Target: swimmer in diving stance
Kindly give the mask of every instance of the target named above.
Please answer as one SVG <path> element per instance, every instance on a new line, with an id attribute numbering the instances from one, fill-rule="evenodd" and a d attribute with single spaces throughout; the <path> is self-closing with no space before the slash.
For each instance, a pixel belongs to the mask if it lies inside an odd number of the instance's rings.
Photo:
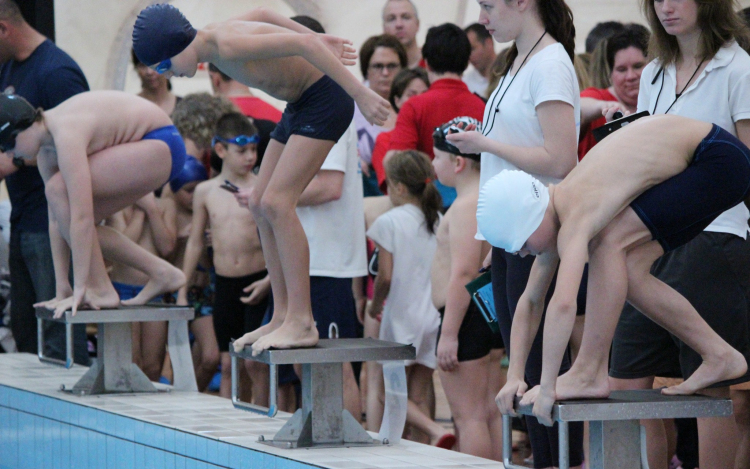
<path id="1" fill-rule="evenodd" d="M 662 390 L 666 395 L 691 394 L 719 382 L 738 378 L 747 372 L 746 358 L 716 334 L 682 295 L 650 274 L 650 268 L 657 258 L 691 240 L 724 211 L 744 201 L 750 196 L 750 151 L 737 138 L 717 126 L 670 114 L 641 118 L 602 140 L 561 183 L 547 187 L 522 171 L 504 171 L 487 182 L 480 192 L 477 227 L 492 245 L 523 255 L 536 255 L 529 281 L 516 309 L 512 327 L 508 379 L 496 399 L 502 413 L 514 414 L 514 396 L 523 396 L 521 404 L 534 404 L 533 412 L 543 424 L 552 425 L 551 410 L 555 401 L 579 398 L 608 398 L 608 352 L 625 300 L 695 350 L 704 360 L 698 369 L 681 384 Z M 584 333 L 578 357 L 569 371 L 558 378 L 561 361 L 570 337 L 576 312 L 576 298 L 585 263 L 589 263 L 588 294 Z M 541 320 L 545 297 L 559 263 L 559 268 L 554 293 L 547 308 L 543 340 L 543 367 L 540 385 L 527 392 L 522 370 Z"/>
<path id="2" fill-rule="evenodd" d="M 36 305 L 55 310 L 56 318 L 70 308 L 73 314 L 82 306 L 96 309 L 117 307 L 121 303 L 107 273 L 102 254 L 109 259 L 131 266 L 146 273 L 150 279 L 138 296 L 122 303 L 129 305 L 144 304 L 154 297 L 166 292 L 175 291 L 186 282 L 180 270 L 142 248 L 125 236 L 108 227 L 98 226 L 100 221 L 130 205 L 178 175 L 185 163 L 185 145 L 167 114 L 154 104 L 140 97 L 117 91 L 93 91 L 75 95 L 51 110 L 34 109 L 24 98 L 12 95 L 0 95 L 0 150 L 7 155 L 36 161 L 45 185 L 45 192 L 49 208 L 49 229 L 56 284 L 56 298 Z M 68 281 L 71 252 L 73 265 L 73 288 Z"/>
<path id="3" fill-rule="evenodd" d="M 300 195 L 318 171 L 333 146 L 344 133 L 352 121 L 355 101 L 369 122 L 382 126 L 389 113 L 388 102 L 362 84 L 344 65 L 354 65 L 356 56 L 349 41 L 326 35 L 320 35 L 289 19 L 266 9 L 254 10 L 229 21 L 211 24 L 197 31 L 175 7 L 165 4 L 157 4 L 142 10 L 134 26 L 133 47 L 138 58 L 157 72 L 170 76 L 194 76 L 199 62 L 210 62 L 230 77 L 248 86 L 261 89 L 276 98 L 288 102 L 281 121 L 273 133 L 260 168 L 257 182 L 252 191 L 241 191 L 235 195 L 239 202 L 251 210 L 258 226 L 273 293 L 274 313 L 270 323 L 247 334 L 234 342 L 235 351 L 252 344 L 254 355 L 270 348 L 314 347 L 319 339 L 311 311 L 309 268 L 309 248 L 305 234 L 295 210 Z"/>

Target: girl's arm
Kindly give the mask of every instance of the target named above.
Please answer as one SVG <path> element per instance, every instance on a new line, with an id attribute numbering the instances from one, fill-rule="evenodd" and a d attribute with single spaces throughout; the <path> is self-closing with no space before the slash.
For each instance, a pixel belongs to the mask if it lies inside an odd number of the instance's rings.
<path id="1" fill-rule="evenodd" d="M 525 172 L 562 179 L 577 165 L 577 139 L 574 106 L 562 101 L 546 101 L 537 106 L 537 114 L 544 138 L 544 145 L 539 147 L 520 147 L 500 142 L 485 136 L 476 131 L 449 134 L 446 138 L 463 152 L 470 153 L 477 153 L 488 152 L 506 160 Z"/>
<path id="2" fill-rule="evenodd" d="M 203 182 L 195 188 L 193 203 L 193 216 L 191 224 L 191 230 L 186 245 L 183 263 L 183 273 L 187 280 L 186 284 L 178 290 L 177 304 L 182 305 L 187 305 L 187 291 L 196 269 L 204 246 L 204 232 L 207 224 L 208 214 L 205 201 L 207 193 L 209 189 Z"/>
<path id="3" fill-rule="evenodd" d="M 368 309 L 368 313 L 371 317 L 376 318 L 382 314 L 384 304 L 390 290 L 393 270 L 393 255 L 381 246 L 375 243 L 379 250 L 378 257 L 378 273 L 375 279 L 373 297 Z"/>

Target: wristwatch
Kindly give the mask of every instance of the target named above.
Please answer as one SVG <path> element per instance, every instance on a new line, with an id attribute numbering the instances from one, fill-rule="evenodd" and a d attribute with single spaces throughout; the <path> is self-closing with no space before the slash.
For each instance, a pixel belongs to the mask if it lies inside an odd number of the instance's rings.
<path id="1" fill-rule="evenodd" d="M 12 160 L 13 165 L 20 169 L 21 168 L 25 167 L 25 162 L 23 158 L 19 157 L 13 157 Z"/>

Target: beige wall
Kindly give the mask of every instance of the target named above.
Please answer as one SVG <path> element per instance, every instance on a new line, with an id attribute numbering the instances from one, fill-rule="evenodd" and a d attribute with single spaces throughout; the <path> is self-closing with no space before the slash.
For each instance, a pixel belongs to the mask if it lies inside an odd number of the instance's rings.
<path id="1" fill-rule="evenodd" d="M 56 24 L 58 44 L 76 59 L 83 69 L 93 89 L 112 88 L 135 92 L 139 89 L 138 79 L 129 63 L 130 36 L 136 15 L 143 8 L 157 0 L 57 0 L 55 4 Z M 318 18 L 330 33 L 351 39 L 357 48 L 370 36 L 381 32 L 381 10 L 384 0 L 172 0 L 171 3 L 181 9 L 195 26 L 199 28 L 210 22 L 223 20 L 242 12 L 260 6 L 270 7 L 284 15 L 307 14 Z M 586 34 L 597 22 L 614 19 L 626 22 L 644 22 L 638 8 L 639 0 L 567 0 L 575 15 L 578 48 L 582 49 Z M 420 43 L 430 26 L 451 21 L 463 26 L 475 21 L 479 12 L 476 0 L 414 0 L 421 18 Z M 173 84 L 177 94 L 208 90 L 210 85 L 204 72 L 193 79 L 174 79 Z M 750 6 L 750 0 L 742 0 L 742 6 Z M 353 72 L 359 75 L 358 67 L 352 67 Z"/>

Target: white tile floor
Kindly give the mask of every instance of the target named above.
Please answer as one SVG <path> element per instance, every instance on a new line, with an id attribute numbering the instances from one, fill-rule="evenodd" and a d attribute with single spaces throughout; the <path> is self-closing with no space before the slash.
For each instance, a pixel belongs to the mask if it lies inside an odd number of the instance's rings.
<path id="1" fill-rule="evenodd" d="M 340 468 L 355 469 L 383 468 L 398 469 L 430 467 L 444 469 L 475 468 L 500 469 L 504 465 L 496 462 L 406 441 L 394 446 L 376 446 L 364 448 L 304 449 L 292 450 L 279 449 L 259 444 L 257 440 L 260 435 L 270 438 L 282 427 L 290 415 L 281 413 L 273 419 L 234 409 L 229 400 L 205 394 L 168 392 L 156 394 L 132 395 L 109 395 L 78 397 L 59 391 L 61 383 L 70 389 L 87 369 L 76 366 L 69 370 L 40 363 L 33 354 L 0 354 L 0 385 L 20 389 L 104 412 L 95 412 L 87 418 L 104 418 L 109 413 L 133 419 L 133 432 L 139 431 L 138 420 L 200 437 L 246 448 L 316 467 L 336 469 Z M 170 437 L 163 432 L 154 439 Z M 168 389 L 164 386 L 157 385 L 161 389 Z"/>

